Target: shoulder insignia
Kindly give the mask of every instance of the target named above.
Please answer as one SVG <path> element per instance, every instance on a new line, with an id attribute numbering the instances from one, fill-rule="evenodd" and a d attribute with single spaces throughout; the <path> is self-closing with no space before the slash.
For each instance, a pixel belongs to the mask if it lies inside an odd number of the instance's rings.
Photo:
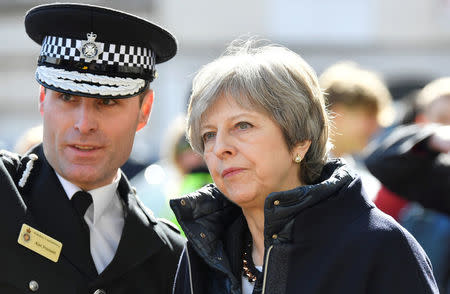
<path id="1" fill-rule="evenodd" d="M 38 156 L 36 154 L 32 153 L 27 156 L 29 159 L 27 163 L 26 162 L 26 167 L 22 174 L 22 176 L 19 181 L 18 184 L 21 188 L 23 188 L 27 182 L 34 165 L 34 163 L 38 158 Z"/>
<path id="2" fill-rule="evenodd" d="M 15 153 L 5 150 L 0 150 L 0 157 L 4 158 L 6 160 L 10 161 L 12 163 L 16 163 L 16 164 L 20 161 L 20 157 L 19 154 Z"/>
<path id="3" fill-rule="evenodd" d="M 4 150 L 0 150 L 0 160 L 2 160 L 16 185 L 18 189 L 22 192 L 24 192 L 28 182 L 30 182 L 30 179 L 36 174 L 38 169 L 37 165 L 39 161 L 38 155 L 31 153 L 24 155 L 19 155 L 19 154 Z"/>
<path id="4" fill-rule="evenodd" d="M 21 167 L 21 156 L 18 154 L 5 150 L 0 150 L 0 160 L 2 161 L 8 172 L 14 181 L 16 184 L 19 171 Z"/>

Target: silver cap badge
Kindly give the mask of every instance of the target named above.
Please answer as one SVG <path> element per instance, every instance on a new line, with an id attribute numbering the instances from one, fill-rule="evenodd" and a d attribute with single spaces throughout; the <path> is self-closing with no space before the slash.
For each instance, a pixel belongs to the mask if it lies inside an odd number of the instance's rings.
<path id="1" fill-rule="evenodd" d="M 87 41 L 83 41 L 81 42 L 81 46 L 77 49 L 80 51 L 86 62 L 89 62 L 97 58 L 100 53 L 102 53 L 101 43 L 94 42 L 97 36 L 97 35 L 92 32 L 87 34 Z"/>

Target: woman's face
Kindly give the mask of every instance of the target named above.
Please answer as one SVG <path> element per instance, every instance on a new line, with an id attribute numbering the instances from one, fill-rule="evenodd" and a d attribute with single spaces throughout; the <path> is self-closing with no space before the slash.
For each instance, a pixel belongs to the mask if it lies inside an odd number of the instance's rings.
<path id="1" fill-rule="evenodd" d="M 279 125 L 272 120 L 269 116 L 262 112 L 241 107 L 232 97 L 224 95 L 218 98 L 212 106 L 207 110 L 202 119 L 200 133 L 204 143 L 204 158 L 214 181 L 217 186 L 226 197 L 243 208 L 264 207 L 264 199 L 272 192 L 287 190 L 300 186 L 299 173 L 299 165 L 292 161 L 297 153 L 303 156 L 307 150 L 299 150 L 296 146 L 291 153 L 288 148 Z"/>

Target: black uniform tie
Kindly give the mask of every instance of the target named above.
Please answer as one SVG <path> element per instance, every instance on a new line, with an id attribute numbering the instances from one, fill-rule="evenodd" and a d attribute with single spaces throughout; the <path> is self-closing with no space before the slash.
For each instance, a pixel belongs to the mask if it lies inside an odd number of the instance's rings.
<path id="1" fill-rule="evenodd" d="M 83 256 L 81 263 L 84 263 L 86 267 L 89 267 L 92 273 L 96 275 L 97 273 L 94 262 L 91 255 L 90 248 L 90 233 L 88 225 L 85 221 L 84 216 L 88 207 L 90 206 L 93 201 L 91 194 L 85 191 L 77 191 L 73 196 L 70 201 L 71 201 L 72 205 L 77 212 L 80 218 L 79 218 L 84 229 L 81 233 L 83 234 L 84 238 L 78 240 L 80 246 L 79 248 L 81 256 Z"/>
<path id="2" fill-rule="evenodd" d="M 71 199 L 71 202 L 73 206 L 76 210 L 80 217 L 83 223 L 83 224 L 87 226 L 84 220 L 84 215 L 87 209 L 91 204 L 93 202 L 91 194 L 85 191 L 79 191 L 75 193 Z"/>

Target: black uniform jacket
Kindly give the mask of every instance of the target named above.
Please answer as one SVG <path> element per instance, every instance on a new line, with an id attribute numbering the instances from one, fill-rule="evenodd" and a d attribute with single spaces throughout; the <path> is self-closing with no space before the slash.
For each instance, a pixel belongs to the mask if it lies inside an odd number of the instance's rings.
<path id="1" fill-rule="evenodd" d="M 366 198 L 362 189 L 361 180 L 339 161 L 330 161 L 325 166 L 319 183 L 298 187 L 292 190 L 272 193 L 265 199 L 264 222 L 265 257 L 261 279 L 257 280 L 253 293 L 274 294 L 341 294 L 425 294 L 438 293 L 428 258 L 416 240 L 394 220 L 380 211 Z M 242 261 L 243 233 L 246 226 L 241 209 L 226 199 L 216 187 L 211 184 L 181 199 L 171 200 L 171 205 L 188 239 L 178 270 L 173 294 L 241 294 Z"/>
<path id="2" fill-rule="evenodd" d="M 123 202 L 126 215 L 121 239 L 116 253 L 112 261 L 99 276 L 96 271 L 90 253 L 88 237 L 83 232 L 82 224 L 55 173 L 44 157 L 42 147 L 38 146 L 30 152 L 38 156 L 27 179 L 25 170 L 30 161 L 30 155 L 22 157 L 6 152 L 0 153 L 0 193 L 1 197 L 0 214 L 0 293 L 31 293 L 30 288 L 36 293 L 56 293 L 60 294 L 85 293 L 105 294 L 126 293 L 171 293 L 174 276 L 184 240 L 174 228 L 152 215 L 151 211 L 143 206 L 123 173 L 118 189 Z M 19 244 L 19 233 L 24 223 L 62 243 L 62 251 L 56 263 Z M 21 187 L 17 184 L 22 181 L 26 183 Z"/>

